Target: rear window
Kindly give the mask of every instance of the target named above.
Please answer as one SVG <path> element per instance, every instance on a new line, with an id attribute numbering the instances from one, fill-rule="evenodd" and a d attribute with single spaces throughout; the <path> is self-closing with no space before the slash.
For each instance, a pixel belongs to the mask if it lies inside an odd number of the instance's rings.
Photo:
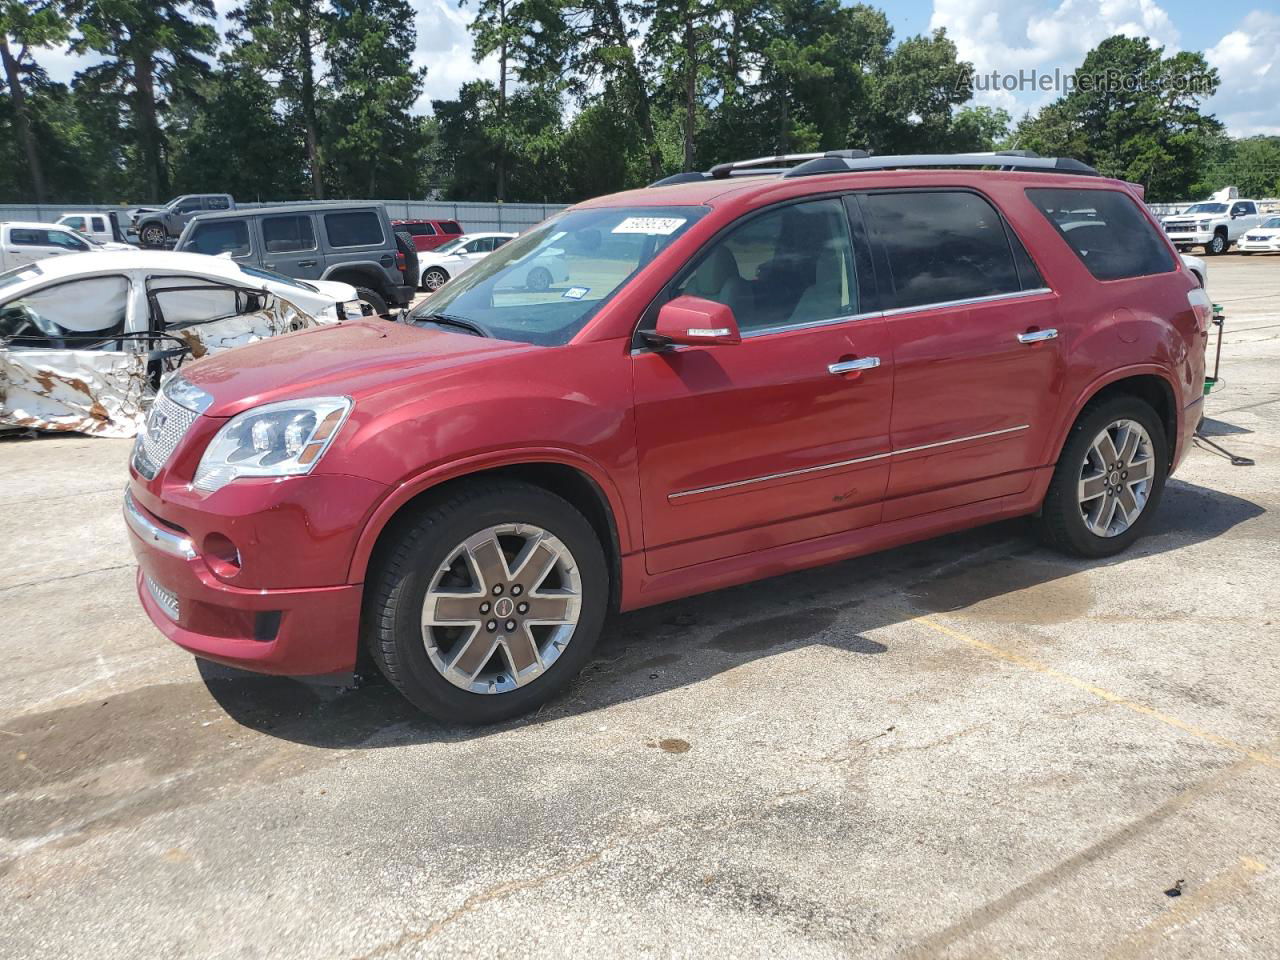
<path id="1" fill-rule="evenodd" d="M 898 309 L 953 302 L 1012 293 L 1043 286 L 1028 258 L 1024 264 L 1027 282 L 1022 282 L 1003 219 L 984 198 L 964 191 L 918 191 L 867 195 L 863 200 L 888 254 L 893 288 L 889 305 Z"/>
<path id="2" fill-rule="evenodd" d="M 1059 188 L 1027 189 L 1027 195 L 1096 279 L 1105 281 L 1123 279 L 1169 272 L 1175 269 L 1174 259 L 1163 239 L 1139 209 L 1132 197 L 1118 190 Z"/>
<path id="3" fill-rule="evenodd" d="M 228 210 L 230 206 L 228 198 L 224 196 L 211 196 L 206 199 L 206 207 L 211 210 Z"/>
<path id="4" fill-rule="evenodd" d="M 375 245 L 383 243 L 383 237 L 378 215 L 372 211 L 325 214 L 326 232 L 330 246 L 337 248 Z"/>
<path id="5" fill-rule="evenodd" d="M 183 251 L 201 253 L 216 256 L 229 251 L 233 257 L 241 257 L 250 254 L 250 243 L 247 223 L 242 220 L 216 220 L 196 225 L 189 239 L 183 246 Z"/>
<path id="6" fill-rule="evenodd" d="M 459 235 L 463 232 L 461 226 L 457 223 L 453 221 L 442 221 L 440 225 L 443 233 L 450 235 Z"/>

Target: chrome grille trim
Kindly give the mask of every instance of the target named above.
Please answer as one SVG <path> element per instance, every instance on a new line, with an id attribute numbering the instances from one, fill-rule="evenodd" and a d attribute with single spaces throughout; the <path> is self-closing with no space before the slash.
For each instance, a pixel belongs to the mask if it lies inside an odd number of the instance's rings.
<path id="1" fill-rule="evenodd" d="M 176 594 L 162 587 L 148 575 L 144 575 L 144 581 L 151 597 L 164 613 L 171 619 L 175 621 L 179 619 L 180 608 L 179 599 Z"/>
<path id="2" fill-rule="evenodd" d="M 167 462 L 182 439 L 201 414 L 212 402 L 212 396 L 174 376 L 159 391 L 135 444 L 133 460 L 135 468 L 147 479 L 151 479 Z"/>

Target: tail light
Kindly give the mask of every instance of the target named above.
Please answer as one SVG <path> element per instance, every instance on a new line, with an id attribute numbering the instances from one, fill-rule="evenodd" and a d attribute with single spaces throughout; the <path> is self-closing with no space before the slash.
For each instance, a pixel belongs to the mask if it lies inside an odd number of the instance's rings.
<path id="1" fill-rule="evenodd" d="M 1197 288 L 1188 292 L 1187 296 L 1189 304 L 1192 308 L 1196 316 L 1198 332 L 1207 334 L 1208 329 L 1213 317 L 1213 307 L 1211 299 L 1203 288 Z"/>
<path id="2" fill-rule="evenodd" d="M 407 262 L 406 255 L 402 252 L 396 252 L 396 263 L 397 267 L 403 274 L 407 274 Z"/>

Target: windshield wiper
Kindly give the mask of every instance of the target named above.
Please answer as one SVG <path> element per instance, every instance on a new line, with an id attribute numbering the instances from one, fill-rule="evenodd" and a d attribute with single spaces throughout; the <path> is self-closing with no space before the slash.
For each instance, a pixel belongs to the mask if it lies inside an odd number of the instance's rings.
<path id="1" fill-rule="evenodd" d="M 479 324 L 467 319 L 440 313 L 433 313 L 422 317 L 415 318 L 417 322 L 428 322 L 443 326 L 455 327 L 469 332 L 481 337 L 492 338 L 492 335 Z"/>

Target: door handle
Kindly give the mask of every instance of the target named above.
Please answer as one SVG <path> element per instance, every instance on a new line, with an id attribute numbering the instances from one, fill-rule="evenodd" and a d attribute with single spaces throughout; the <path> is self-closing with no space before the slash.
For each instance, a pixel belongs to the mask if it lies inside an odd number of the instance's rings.
<path id="1" fill-rule="evenodd" d="M 880 365 L 880 357 L 867 357 L 830 364 L 827 368 L 831 374 L 837 375 L 876 368 Z"/>
<path id="2" fill-rule="evenodd" d="M 316 266 L 317 260 L 304 260 L 297 263 L 301 267 L 312 267 Z"/>
<path id="3" fill-rule="evenodd" d="M 1017 335 L 1018 341 L 1023 344 L 1030 344 L 1054 339 L 1058 337 L 1058 332 L 1054 327 L 1049 329 L 1025 332 Z"/>

